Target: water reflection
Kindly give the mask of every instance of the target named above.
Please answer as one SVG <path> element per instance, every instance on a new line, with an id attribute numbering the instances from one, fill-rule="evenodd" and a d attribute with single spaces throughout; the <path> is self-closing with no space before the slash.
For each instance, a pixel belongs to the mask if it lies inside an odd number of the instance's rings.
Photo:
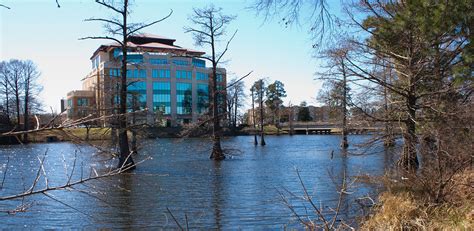
<path id="1" fill-rule="evenodd" d="M 222 218 L 220 205 L 224 202 L 222 196 L 223 193 L 222 180 L 223 177 L 221 171 L 221 166 L 222 162 L 213 162 L 214 168 L 215 173 L 213 174 L 212 185 L 211 185 L 213 193 L 212 192 L 213 198 L 212 206 L 214 211 L 215 224 L 217 229 L 221 229 L 222 228 L 221 221 Z"/>
<path id="2" fill-rule="evenodd" d="M 339 137 L 326 135 L 297 136 L 267 136 L 267 146 L 254 146 L 252 136 L 227 138 L 222 142 L 225 148 L 239 150 L 233 158 L 220 162 L 215 162 L 208 159 L 210 143 L 207 139 L 188 139 L 184 140 L 166 139 L 148 140 L 137 158 L 154 157 L 131 173 L 91 182 L 76 187 L 72 190 L 53 192 L 54 197 L 71 206 L 68 207 L 50 200 L 41 195 L 26 198 L 26 202 L 36 202 L 28 212 L 12 216 L 6 213 L 0 213 L 1 228 L 18 228 L 21 223 L 29 227 L 52 228 L 125 229 L 154 228 L 177 229 L 177 225 L 170 216 L 166 208 L 171 210 L 182 226 L 186 225 L 186 214 L 190 228 L 203 229 L 276 229 L 286 227 L 298 227 L 279 198 L 277 190 L 284 189 L 303 196 L 302 189 L 294 168 L 299 169 L 302 178 L 309 191 L 317 202 L 334 209 L 337 205 L 339 195 L 336 191 L 340 188 L 344 178 L 364 174 L 383 174 L 384 169 L 389 165 L 390 153 L 384 153 L 382 148 L 378 148 L 380 154 L 364 156 L 353 156 L 339 150 Z M 11 194 L 23 190 L 23 181 L 27 187 L 33 181 L 38 165 L 37 157 L 47 149 L 51 150 L 47 157 L 45 166 L 50 184 L 59 185 L 68 179 L 64 172 L 63 156 L 71 172 L 71 162 L 74 157 L 74 150 L 80 149 L 78 163 L 83 162 L 86 167 L 93 163 L 98 170 L 106 171 L 106 167 L 114 163 L 108 157 L 95 154 L 92 148 L 65 143 L 55 143 L 8 147 L 0 147 L 0 163 L 5 163 L 10 156 L 10 168 L 1 195 Z M 357 210 L 350 205 L 354 198 L 374 192 L 370 187 L 362 185 L 343 197 L 343 202 L 340 213 L 340 219 L 348 219 Z M 0 202 L 0 210 L 5 211 L 16 207 L 22 200 Z M 352 136 L 350 142 L 355 143 L 369 137 L 359 136 Z M 306 213 L 304 206 L 295 205 L 299 212 Z M 84 168 L 84 175 L 90 174 L 90 168 Z M 334 214 L 329 210 L 324 210 L 327 215 Z M 81 178 L 78 171 L 73 178 Z M 331 150 L 335 152 L 331 158 Z M 80 213 L 88 213 L 91 217 Z M 358 148 L 353 147 L 349 152 Z"/>

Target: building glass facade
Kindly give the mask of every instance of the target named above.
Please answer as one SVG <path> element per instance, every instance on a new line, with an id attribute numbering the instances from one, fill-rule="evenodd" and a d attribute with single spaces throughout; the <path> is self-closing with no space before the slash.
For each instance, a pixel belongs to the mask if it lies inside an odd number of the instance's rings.
<path id="1" fill-rule="evenodd" d="M 153 111 L 156 112 L 160 112 L 167 115 L 171 113 L 171 86 L 170 82 L 153 82 Z"/>
<path id="2" fill-rule="evenodd" d="M 191 114 L 192 112 L 192 85 L 193 84 L 189 83 L 178 82 L 177 84 L 176 82 L 176 93 L 177 109 L 177 113 L 178 115 L 182 115 Z"/>
<path id="3" fill-rule="evenodd" d="M 168 64 L 168 60 L 167 59 L 157 58 L 150 58 L 150 63 L 156 65 L 163 65 Z"/>
<path id="4" fill-rule="evenodd" d="M 152 72 L 152 78 L 170 78 L 170 70 L 168 69 L 153 69 Z"/>
<path id="5" fill-rule="evenodd" d="M 188 61 L 184 60 L 173 60 L 173 63 L 176 65 L 182 66 L 186 66 L 190 65 Z"/>
<path id="6" fill-rule="evenodd" d="M 176 70 L 176 78 L 179 79 L 186 79 L 191 80 L 192 78 L 192 73 L 191 71 L 181 70 Z"/>
<path id="7" fill-rule="evenodd" d="M 133 108 L 140 109 L 140 110 L 146 108 L 146 91 L 147 85 L 146 87 L 146 82 L 139 81 L 137 82 L 131 82 L 127 88 L 128 96 L 127 102 L 129 105 L 130 111 L 133 111 Z"/>
<path id="8" fill-rule="evenodd" d="M 193 58 L 193 60 L 192 61 L 194 66 L 197 67 L 205 68 L 205 61 L 200 59 Z"/>
<path id="9" fill-rule="evenodd" d="M 204 80 L 208 81 L 209 79 L 209 75 L 207 73 L 199 72 L 200 71 L 196 72 L 196 79 L 199 80 Z"/>
<path id="10" fill-rule="evenodd" d="M 208 112 L 209 102 L 209 85 L 207 84 L 198 84 L 197 87 L 197 112 L 200 113 L 204 113 Z"/>

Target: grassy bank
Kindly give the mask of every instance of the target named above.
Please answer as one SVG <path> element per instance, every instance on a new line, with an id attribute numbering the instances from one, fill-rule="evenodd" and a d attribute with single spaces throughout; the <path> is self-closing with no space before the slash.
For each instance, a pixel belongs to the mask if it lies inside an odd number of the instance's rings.
<path id="1" fill-rule="evenodd" d="M 69 128 L 61 130 L 47 131 L 36 132 L 28 135 L 31 142 L 37 142 L 58 141 L 71 141 L 77 139 L 86 140 L 87 136 L 87 128 Z M 88 138 L 88 140 L 103 140 L 110 139 L 110 128 L 90 128 Z"/>
<path id="2" fill-rule="evenodd" d="M 434 203 L 426 193 L 418 188 L 398 182 L 390 184 L 386 191 L 380 195 L 378 203 L 373 212 L 362 224 L 361 228 L 364 230 L 474 230 L 474 201 L 472 179 L 474 179 L 474 170 L 468 170 L 452 179 L 458 183 L 453 187 L 449 196 L 443 202 Z"/>

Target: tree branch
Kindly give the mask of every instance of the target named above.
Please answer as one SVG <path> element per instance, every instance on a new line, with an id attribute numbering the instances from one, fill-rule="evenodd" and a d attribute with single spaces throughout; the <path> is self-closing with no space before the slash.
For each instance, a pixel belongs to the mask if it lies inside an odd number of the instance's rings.
<path id="1" fill-rule="evenodd" d="M 171 9 L 169 14 L 166 16 L 160 19 L 150 23 L 142 25 L 134 29 L 131 29 L 127 34 L 127 36 L 129 36 L 138 31 L 147 27 L 151 26 L 164 20 L 170 17 L 173 12 L 173 10 Z"/>
<path id="2" fill-rule="evenodd" d="M 97 21 L 104 22 L 108 23 L 113 24 L 121 28 L 123 28 L 123 24 L 122 24 L 119 22 L 112 20 L 101 18 L 91 18 L 83 20 L 87 22 L 92 21 Z"/>
<path id="3" fill-rule="evenodd" d="M 104 0 L 100 1 L 101 0 L 96 0 L 96 4 L 97 3 L 106 7 L 107 8 L 108 8 L 118 13 L 123 15 L 123 14 L 127 13 L 123 11 L 125 10 L 120 10 L 111 5 L 107 3 L 106 4 Z"/>
<path id="4" fill-rule="evenodd" d="M 230 43 L 232 41 L 236 34 L 238 30 L 236 30 L 232 36 L 228 41 L 224 50 L 217 59 L 216 62 L 216 64 L 219 63 L 220 60 L 224 55 L 227 51 Z"/>
<path id="5" fill-rule="evenodd" d="M 119 43 L 120 46 L 123 46 L 123 43 L 119 40 L 112 37 L 106 36 L 89 36 L 87 37 L 79 38 L 79 40 L 85 40 L 89 39 L 100 40 L 111 40 L 116 42 Z"/>

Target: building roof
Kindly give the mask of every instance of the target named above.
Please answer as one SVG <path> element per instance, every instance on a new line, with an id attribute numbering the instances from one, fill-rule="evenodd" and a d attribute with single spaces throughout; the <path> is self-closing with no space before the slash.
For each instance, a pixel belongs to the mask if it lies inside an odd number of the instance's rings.
<path id="1" fill-rule="evenodd" d="M 137 37 L 148 38 L 164 40 L 170 40 L 174 42 L 175 41 L 176 41 L 175 39 L 171 39 L 160 35 L 158 35 L 147 33 L 143 33 L 139 34 L 131 36 L 132 37 Z"/>
<path id="2" fill-rule="evenodd" d="M 157 35 L 150 34 L 146 33 L 141 34 L 133 35 L 129 37 L 128 47 L 138 49 L 143 51 L 158 52 L 168 52 L 172 53 L 176 52 L 181 53 L 185 53 L 185 55 L 196 56 L 201 56 L 205 54 L 205 52 L 189 49 L 174 45 L 175 39 L 172 39 Z M 113 48 L 120 47 L 119 43 L 116 42 L 104 45 L 101 45 L 93 54 L 91 58 L 92 59 L 101 51 L 107 51 Z"/>

